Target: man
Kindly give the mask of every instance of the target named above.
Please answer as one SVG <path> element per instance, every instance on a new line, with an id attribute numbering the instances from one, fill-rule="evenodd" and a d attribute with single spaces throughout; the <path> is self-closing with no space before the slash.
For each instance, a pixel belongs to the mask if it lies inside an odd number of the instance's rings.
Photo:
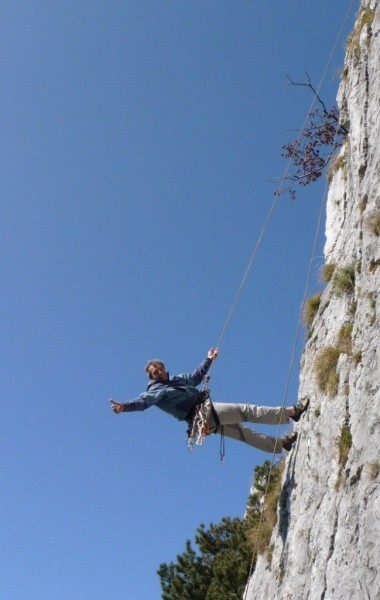
<path id="1" fill-rule="evenodd" d="M 202 427 L 203 434 L 219 433 L 267 452 L 281 453 L 283 449 L 290 450 L 297 438 L 296 431 L 280 439 L 261 434 L 249 427 L 242 426 L 241 423 L 246 422 L 269 424 L 287 424 L 290 418 L 297 422 L 309 406 L 309 399 L 304 399 L 294 406 L 290 407 L 269 407 L 246 404 L 228 404 L 211 402 L 207 394 L 197 389 L 209 370 L 219 351 L 216 347 L 208 351 L 207 357 L 196 370 L 189 374 L 170 377 L 162 361 L 157 359 L 149 361 L 146 366 L 145 370 L 150 380 L 146 391 L 130 402 L 122 403 L 110 399 L 112 411 L 117 414 L 124 412 L 142 411 L 154 405 L 182 421 L 186 421 L 193 435 L 195 425 Z"/>

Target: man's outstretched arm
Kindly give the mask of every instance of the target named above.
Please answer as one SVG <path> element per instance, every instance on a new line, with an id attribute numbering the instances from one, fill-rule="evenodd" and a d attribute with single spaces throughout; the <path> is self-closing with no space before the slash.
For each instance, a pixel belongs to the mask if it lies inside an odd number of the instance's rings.
<path id="1" fill-rule="evenodd" d="M 218 348 L 211 348 L 208 352 L 206 358 L 196 370 L 188 374 L 184 374 L 180 375 L 187 384 L 188 385 L 196 386 L 200 384 L 212 365 L 213 360 L 217 358 L 219 352 Z"/>
<path id="2" fill-rule="evenodd" d="M 144 393 L 135 399 L 125 403 L 121 403 L 114 400 L 110 400 L 111 406 L 112 411 L 117 414 L 123 412 L 145 411 L 152 403 L 152 402 L 147 401 L 148 394 Z"/>

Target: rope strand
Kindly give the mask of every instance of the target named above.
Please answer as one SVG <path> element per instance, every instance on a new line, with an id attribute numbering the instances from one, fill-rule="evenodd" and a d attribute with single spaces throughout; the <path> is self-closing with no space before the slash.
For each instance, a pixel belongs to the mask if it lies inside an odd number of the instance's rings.
<path id="1" fill-rule="evenodd" d="M 238 290 L 232 302 L 231 307 L 221 331 L 216 347 L 220 348 L 231 322 L 239 300 L 253 266 L 253 264 L 262 241 L 266 230 L 268 226 L 279 197 L 283 191 L 283 181 L 285 181 L 288 175 L 292 161 L 289 158 L 279 185 L 274 194 L 274 199 L 269 209 L 259 236 L 250 256 L 247 267 L 244 273 Z M 313 109 L 317 99 L 328 69 L 347 20 L 355 0 L 351 0 L 350 4 L 338 33 L 336 39 L 325 66 L 321 77 L 315 92 L 298 137 L 296 143 L 297 145 L 302 137 L 302 132 L 306 127 L 308 116 Z"/>
<path id="2" fill-rule="evenodd" d="M 326 202 L 328 182 L 326 180 L 324 193 L 320 208 L 319 215 L 314 238 L 307 276 L 305 285 L 303 298 L 291 355 L 290 363 L 286 380 L 283 397 L 282 408 L 284 411 L 286 403 L 291 380 L 299 338 L 302 324 L 302 314 L 305 303 L 311 277 L 311 274 L 315 257 L 315 252 L 318 240 L 323 211 Z M 263 510 L 260 515 L 260 518 L 255 538 L 253 544 L 253 550 L 248 582 L 252 575 L 255 559 L 257 552 L 258 541 L 263 519 Z M 267 495 L 275 458 L 275 452 L 273 452 L 268 475 L 264 497 Z M 279 439 L 280 431 L 280 423 L 277 427 L 277 431 L 276 438 Z M 246 600 L 248 588 L 248 583 L 247 583 L 245 595 L 243 596 L 243 600 Z"/>

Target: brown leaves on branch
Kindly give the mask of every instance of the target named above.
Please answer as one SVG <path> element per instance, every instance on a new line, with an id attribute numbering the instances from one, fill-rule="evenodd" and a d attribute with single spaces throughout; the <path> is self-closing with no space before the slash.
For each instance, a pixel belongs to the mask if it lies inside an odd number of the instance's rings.
<path id="1" fill-rule="evenodd" d="M 296 196 L 295 185 L 306 186 L 320 178 L 338 148 L 342 146 L 344 139 L 348 132 L 339 122 L 339 111 L 335 104 L 328 110 L 314 88 L 307 73 L 307 83 L 300 83 L 294 82 L 288 77 L 289 85 L 308 87 L 313 93 L 318 103 L 317 107 L 309 112 L 307 116 L 307 124 L 299 133 L 297 139 L 286 144 L 282 148 L 284 152 L 280 155 L 291 161 L 293 171 L 282 179 L 289 183 L 280 186 L 275 193 L 278 197 L 287 191 L 293 200 Z"/>

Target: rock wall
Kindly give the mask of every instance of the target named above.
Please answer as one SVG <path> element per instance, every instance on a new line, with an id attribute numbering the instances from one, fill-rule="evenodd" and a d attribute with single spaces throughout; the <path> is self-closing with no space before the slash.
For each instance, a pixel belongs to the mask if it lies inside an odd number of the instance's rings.
<path id="1" fill-rule="evenodd" d="M 278 522 L 271 540 L 270 553 L 260 557 L 247 587 L 246 600 L 380 600 L 380 273 L 380 0 L 362 0 L 354 30 L 348 40 L 345 64 L 338 95 L 342 123 L 349 131 L 346 141 L 330 172 L 331 181 L 327 204 L 325 259 L 325 276 L 333 274 L 327 283 L 302 356 L 299 397 L 309 396 L 313 404 L 297 426 L 299 437 L 297 444 L 288 457 L 278 511 Z"/>

